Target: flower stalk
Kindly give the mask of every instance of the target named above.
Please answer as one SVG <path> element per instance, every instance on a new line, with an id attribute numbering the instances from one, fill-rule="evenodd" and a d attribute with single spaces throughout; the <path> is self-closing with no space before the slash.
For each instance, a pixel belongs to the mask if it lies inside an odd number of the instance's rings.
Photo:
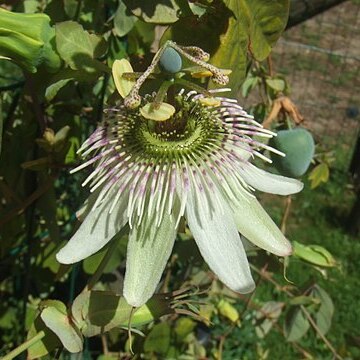
<path id="1" fill-rule="evenodd" d="M 45 332 L 43 331 L 38 332 L 35 336 L 28 340 L 23 343 L 3 357 L 2 360 L 11 360 L 13 359 L 32 346 L 45 337 Z"/>

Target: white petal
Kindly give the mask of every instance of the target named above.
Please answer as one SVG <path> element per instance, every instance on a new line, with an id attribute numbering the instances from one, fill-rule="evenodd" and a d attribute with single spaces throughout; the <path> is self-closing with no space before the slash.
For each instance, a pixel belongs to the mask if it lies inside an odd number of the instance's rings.
<path id="1" fill-rule="evenodd" d="M 134 307 L 141 307 L 154 294 L 172 250 L 176 235 L 176 230 L 175 223 L 177 214 L 169 215 L 166 211 L 158 227 L 155 223 L 156 213 L 155 210 L 150 217 L 146 216 L 143 217 L 139 226 L 135 225 L 130 233 L 127 251 L 126 273 L 125 274 L 123 294 L 127 302 Z M 138 223 L 135 220 L 134 224 Z"/>
<path id="2" fill-rule="evenodd" d="M 246 252 L 258 249 L 258 247 L 257 247 L 245 237 L 240 234 L 240 237 L 244 248 Z"/>
<path id="3" fill-rule="evenodd" d="M 211 212 L 204 212 L 204 204 L 199 204 L 196 199 L 192 191 L 189 195 L 186 211 L 186 215 L 189 227 L 204 259 L 212 270 L 224 284 L 234 291 L 241 293 L 247 293 L 253 291 L 255 287 L 250 271 L 249 266 L 244 248 L 234 222 L 230 209 L 219 194 L 213 193 L 213 198 L 217 200 L 219 206 L 214 206 Z"/>
<path id="4" fill-rule="evenodd" d="M 239 169 L 240 174 L 245 181 L 254 188 L 264 192 L 276 194 L 281 195 L 287 195 L 296 193 L 300 192 L 303 188 L 303 183 L 295 179 L 273 174 L 257 168 L 257 167 L 245 161 Z"/>
<path id="5" fill-rule="evenodd" d="M 77 211 L 76 212 L 76 216 L 79 221 L 82 222 L 84 221 L 86 217 L 90 212 L 92 208 L 96 201 L 97 197 L 99 194 L 101 190 L 102 189 L 98 189 L 88 197 L 84 202 L 81 208 Z"/>
<path id="6" fill-rule="evenodd" d="M 115 192 L 114 190 L 99 206 L 89 212 L 77 231 L 64 247 L 57 253 L 56 257 L 59 262 L 65 264 L 71 264 L 82 260 L 90 256 L 95 253 L 108 243 L 112 239 L 114 235 L 120 231 L 127 221 L 126 215 L 127 195 L 122 196 L 115 209 L 111 214 L 108 213 L 113 202 Z"/>
<path id="7" fill-rule="evenodd" d="M 279 229 L 259 203 L 254 197 L 244 191 L 242 199 L 232 204 L 235 222 L 239 232 L 250 241 L 259 247 L 280 256 L 286 256 L 290 255 L 292 250 L 290 242 L 286 239 Z"/>

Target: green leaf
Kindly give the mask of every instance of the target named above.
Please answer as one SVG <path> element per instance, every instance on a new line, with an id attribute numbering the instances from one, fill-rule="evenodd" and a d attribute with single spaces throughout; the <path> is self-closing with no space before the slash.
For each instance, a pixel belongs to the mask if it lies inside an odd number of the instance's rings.
<path id="1" fill-rule="evenodd" d="M 189 2 L 189 6 L 191 10 L 191 12 L 195 15 L 199 17 L 203 16 L 206 12 L 207 9 L 205 5 L 204 5 L 199 2 L 195 3 L 191 2 Z"/>
<path id="2" fill-rule="evenodd" d="M 27 357 L 29 360 L 36 359 L 43 356 L 47 355 L 48 353 L 52 351 L 56 348 L 61 346 L 61 343 L 57 336 L 48 328 L 42 320 L 39 315 L 31 326 L 27 335 L 27 340 L 32 338 L 41 331 L 45 331 L 45 337 L 28 348 L 28 352 Z"/>
<path id="3" fill-rule="evenodd" d="M 242 85 L 242 95 L 245 99 L 248 96 L 251 91 L 257 84 L 260 78 L 252 76 L 248 76 L 245 80 Z"/>
<path id="4" fill-rule="evenodd" d="M 162 1 L 152 0 L 142 1 L 144 0 L 124 0 L 127 7 L 132 11 L 134 15 L 140 18 L 145 22 L 161 24 L 166 24 L 173 23 L 179 20 L 179 16 L 181 9 L 179 5 L 178 6 L 179 1 L 173 0 Z"/>
<path id="5" fill-rule="evenodd" d="M 186 317 L 182 317 L 177 320 L 175 327 L 175 333 L 177 336 L 177 340 L 181 342 L 184 341 L 187 336 L 193 331 L 196 326 L 196 323 L 190 318 Z"/>
<path id="6" fill-rule="evenodd" d="M 231 304 L 227 301 L 223 299 L 221 299 L 218 304 L 217 307 L 220 314 L 230 320 L 231 322 L 236 323 L 239 319 L 239 314 L 236 308 Z"/>
<path id="7" fill-rule="evenodd" d="M 229 85 L 236 93 L 241 83 L 245 76 L 248 50 L 250 50 L 256 60 L 261 61 L 265 59 L 269 54 L 273 46 L 285 28 L 287 22 L 289 9 L 289 0 L 272 1 L 264 0 L 224 0 L 224 4 L 228 7 L 232 14 L 228 21 L 228 25 L 226 33 L 220 37 L 220 46 L 211 59 L 211 63 L 220 68 L 230 68 L 233 72 Z"/>
<path id="8" fill-rule="evenodd" d="M 281 302 L 269 301 L 262 306 L 260 310 L 256 312 L 256 324 L 255 329 L 256 333 L 259 338 L 264 338 L 268 333 L 281 315 L 284 305 L 285 304 Z"/>
<path id="9" fill-rule="evenodd" d="M 117 36 L 122 37 L 126 35 L 134 26 L 134 25 L 138 18 L 136 16 L 129 14 L 129 11 L 123 1 L 120 1 L 119 5 L 115 14 L 114 21 L 114 31 Z"/>
<path id="10" fill-rule="evenodd" d="M 125 259 L 126 253 L 127 240 L 128 236 L 124 236 L 119 239 L 114 241 L 117 241 L 117 246 L 114 251 L 110 259 L 105 267 L 103 271 L 105 273 L 109 273 L 118 267 L 121 262 Z M 100 264 L 103 258 L 108 250 L 108 245 L 105 248 L 93 255 L 87 258 L 83 262 L 83 270 L 88 274 L 94 274 L 94 273 Z"/>
<path id="11" fill-rule="evenodd" d="M 73 79 L 69 78 L 67 79 L 62 79 L 52 84 L 46 88 L 45 97 L 47 101 L 51 101 L 56 95 L 60 89 L 64 87 L 64 86 Z"/>
<path id="12" fill-rule="evenodd" d="M 47 306 L 41 313 L 40 317 L 48 328 L 54 332 L 58 337 L 63 345 L 68 351 L 72 353 L 76 353 L 82 351 L 83 347 L 83 342 L 82 337 L 78 329 L 73 325 L 68 316 L 66 312 L 66 308 L 61 307 L 60 310 L 58 306 Z"/>
<path id="13" fill-rule="evenodd" d="M 146 338 L 144 344 L 144 348 L 145 352 L 154 352 L 162 354 L 166 354 L 170 346 L 170 328 L 169 324 L 164 322 L 165 323 L 161 323 L 154 325 L 154 326 L 149 334 Z"/>
<path id="14" fill-rule="evenodd" d="M 315 301 L 317 300 L 310 296 L 300 295 L 302 296 L 297 296 L 291 299 L 289 303 L 291 305 L 309 305 L 315 303 L 313 302 L 317 302 Z"/>
<path id="15" fill-rule="evenodd" d="M 1 156 L 2 144 L 3 128 L 3 119 L 2 106 L 2 102 L 0 99 L 0 158 Z"/>
<path id="16" fill-rule="evenodd" d="M 285 338 L 289 341 L 297 341 L 303 337 L 306 333 L 310 327 L 310 324 L 304 314 L 300 307 L 296 307 L 290 311 L 287 315 L 285 322 L 284 327 Z"/>
<path id="17" fill-rule="evenodd" d="M 249 38 L 249 47 L 253 55 L 258 61 L 262 61 L 270 54 L 272 47 L 276 42 L 284 30 L 286 26 L 289 14 L 289 0 L 279 0 L 275 1 L 263 0 L 225 0 L 225 2 L 240 21 L 242 14 L 246 14 L 244 22 Z"/>
<path id="18" fill-rule="evenodd" d="M 45 95 L 46 101 L 52 101 L 59 91 L 67 84 L 71 81 L 86 82 L 94 82 L 97 78 L 99 74 L 90 73 L 83 70 L 74 70 L 67 68 L 63 69 L 51 78 L 50 83 L 46 89 Z"/>
<path id="19" fill-rule="evenodd" d="M 282 79 L 271 78 L 267 78 L 266 80 L 266 84 L 272 89 L 278 92 L 281 92 L 285 90 L 285 85 L 286 85 L 284 80 Z"/>
<path id="20" fill-rule="evenodd" d="M 74 301 L 72 307 L 72 316 L 77 326 L 85 337 L 89 337 L 97 335 L 105 331 L 109 331 L 115 327 L 128 327 L 130 316 L 132 313 L 131 325 L 136 327 L 153 321 L 161 316 L 172 312 L 166 299 L 162 296 L 155 296 L 144 305 L 139 308 L 132 314 L 133 309 L 125 300 L 123 297 L 114 294 L 110 292 L 98 291 L 85 291 L 79 295 Z"/>
<path id="21" fill-rule="evenodd" d="M 326 267 L 332 267 L 336 266 L 336 262 L 334 258 L 330 252 L 324 248 L 318 245 L 304 245 L 293 240 L 293 255 L 312 264 L 319 266 Z"/>
<path id="22" fill-rule="evenodd" d="M 330 171 L 329 172 L 329 167 L 326 163 L 322 163 L 318 165 L 310 172 L 309 177 L 308 177 L 311 182 L 311 189 L 313 189 L 317 187 L 322 183 L 326 183 L 329 179 Z"/>
<path id="23" fill-rule="evenodd" d="M 76 70 L 82 69 L 91 72 L 98 71 L 109 71 L 108 67 L 95 59 L 97 57 L 104 52 L 104 47 L 106 47 L 104 39 L 93 34 L 89 34 L 80 24 L 72 21 L 65 21 L 67 22 L 58 23 L 55 28 L 56 32 L 56 44 L 58 52 L 64 61 L 69 65 L 71 69 Z"/>
<path id="24" fill-rule="evenodd" d="M 64 10 L 68 18 L 75 18 L 77 10 L 78 10 L 79 4 L 78 0 L 63 0 L 63 4 Z"/>
<path id="25" fill-rule="evenodd" d="M 317 326 L 323 335 L 324 335 L 329 331 L 331 324 L 334 312 L 334 305 L 331 298 L 326 291 L 316 284 L 312 290 L 312 295 L 319 299 L 321 301 L 319 309 L 315 315 L 315 319 Z"/>

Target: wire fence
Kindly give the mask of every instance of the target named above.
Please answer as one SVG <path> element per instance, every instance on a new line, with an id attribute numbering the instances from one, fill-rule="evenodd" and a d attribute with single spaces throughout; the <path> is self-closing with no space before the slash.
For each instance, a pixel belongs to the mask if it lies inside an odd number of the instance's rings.
<path id="1" fill-rule="evenodd" d="M 356 142 L 360 132 L 360 79 L 359 75 L 360 63 L 360 4 L 353 1 L 346 1 L 286 31 L 274 49 L 273 54 L 273 62 L 277 72 L 285 75 L 291 87 L 291 97 L 306 119 L 306 124 L 321 143 L 325 144 L 336 152 L 338 161 L 335 167 L 342 168 L 348 168 L 352 158 Z"/>

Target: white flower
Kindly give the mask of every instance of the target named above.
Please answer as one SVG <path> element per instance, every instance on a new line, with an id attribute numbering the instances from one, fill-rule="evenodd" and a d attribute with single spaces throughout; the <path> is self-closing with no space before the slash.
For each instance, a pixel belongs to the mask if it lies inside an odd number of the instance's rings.
<path id="1" fill-rule="evenodd" d="M 215 96 L 218 91 L 212 91 L 218 104 L 206 106 L 203 96 L 193 91 L 186 94 L 182 90 L 177 96 L 177 112 L 171 120 L 160 122 L 144 119 L 138 110 L 130 110 L 122 106 L 107 110 L 103 122 L 82 146 L 79 151 L 83 157 L 93 156 L 74 171 L 93 165 L 94 169 L 82 185 L 90 184 L 91 194 L 78 216 L 84 221 L 72 238 L 57 254 L 58 261 L 65 264 L 75 263 L 95 253 L 104 246 L 128 223 L 130 227 L 124 288 L 124 296 L 129 304 L 137 307 L 145 303 L 154 293 L 173 247 L 180 218 L 184 216 L 205 261 L 222 282 L 235 292 L 250 293 L 255 287 L 239 232 L 254 244 L 276 255 L 286 256 L 291 254 L 291 245 L 261 206 L 252 193 L 254 189 L 276 194 L 286 195 L 298 192 L 304 187 L 300 181 L 264 172 L 249 162 L 255 156 L 268 160 L 261 150 L 277 151 L 249 137 L 254 135 L 269 138 L 274 135 L 271 131 L 264 129 L 232 99 Z"/>

